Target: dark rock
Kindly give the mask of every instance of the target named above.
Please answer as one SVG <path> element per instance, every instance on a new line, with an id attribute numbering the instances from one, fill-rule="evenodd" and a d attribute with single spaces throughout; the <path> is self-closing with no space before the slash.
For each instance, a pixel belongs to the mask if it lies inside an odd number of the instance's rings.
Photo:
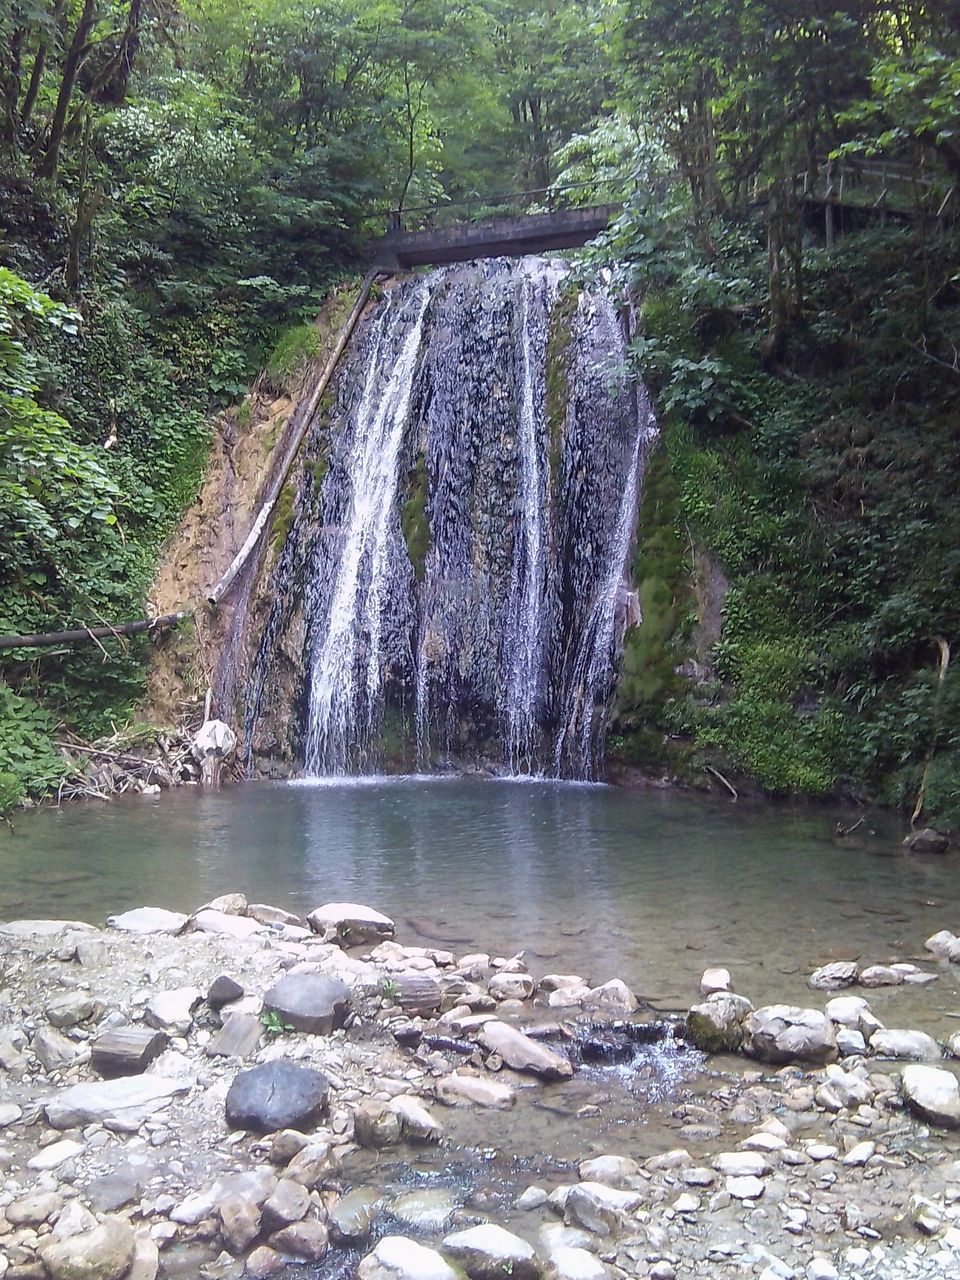
<path id="1" fill-rule="evenodd" d="M 106 1078 L 137 1074 L 143 1072 L 150 1063 L 165 1050 L 170 1040 L 164 1032 L 136 1027 L 120 1027 L 106 1031 L 92 1045 L 91 1062 L 93 1069 Z"/>
<path id="2" fill-rule="evenodd" d="M 932 828 L 925 828 L 908 834 L 903 843 L 911 852 L 922 854 L 941 854 L 946 852 L 951 842 L 948 837 Z"/>
<path id="3" fill-rule="evenodd" d="M 398 989 L 397 1002 L 408 1016 L 424 1015 L 428 1016 L 439 1010 L 441 1003 L 441 990 L 439 984 L 433 979 L 425 975 L 414 974 L 412 975 L 399 975 L 395 980 L 395 984 Z"/>
<path id="4" fill-rule="evenodd" d="M 244 990 L 241 984 L 228 975 L 222 974 L 215 979 L 208 990 L 206 997 L 207 1004 L 213 1009 L 218 1010 L 226 1004 L 243 996 Z"/>
<path id="5" fill-rule="evenodd" d="M 282 1061 L 274 1061 L 240 1072 L 235 1078 L 226 1096 L 226 1119 L 231 1127 L 269 1133 L 288 1128 L 309 1128 L 319 1119 L 327 1103 L 329 1085 L 325 1076 L 318 1071 Z"/>
<path id="6" fill-rule="evenodd" d="M 313 1034 L 326 1035 L 343 1024 L 349 1007 L 350 995 L 348 987 L 341 981 L 325 974 L 287 974 L 264 995 L 264 1010 L 275 1012 L 288 1024 L 298 1030 Z"/>

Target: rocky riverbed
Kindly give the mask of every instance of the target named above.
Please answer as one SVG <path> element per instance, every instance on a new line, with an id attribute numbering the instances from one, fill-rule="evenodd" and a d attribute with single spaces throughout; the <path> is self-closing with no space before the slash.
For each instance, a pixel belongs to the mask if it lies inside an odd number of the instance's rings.
<path id="1" fill-rule="evenodd" d="M 811 1005 L 753 1007 L 722 969 L 691 975 L 691 1012 L 671 1025 L 640 1004 L 625 983 L 566 973 L 529 974 L 523 956 L 459 955 L 436 947 L 402 946 L 387 915 L 352 903 L 325 903 L 306 919 L 231 893 L 187 915 L 148 907 L 113 918 L 104 930 L 71 921 L 19 920 L 0 926 L 0 1272 L 6 1280 L 152 1280 L 157 1276 L 353 1276 L 366 1280 L 610 1280 L 630 1276 L 879 1277 L 960 1275 L 960 1036 L 948 1025 L 937 1037 L 910 1029 L 910 997 L 960 960 L 960 941 L 944 929 L 927 941 L 928 964 L 830 964 L 810 975 Z M 895 1008 L 900 1026 L 883 1026 L 870 1007 L 871 992 L 883 985 L 886 1022 Z"/>

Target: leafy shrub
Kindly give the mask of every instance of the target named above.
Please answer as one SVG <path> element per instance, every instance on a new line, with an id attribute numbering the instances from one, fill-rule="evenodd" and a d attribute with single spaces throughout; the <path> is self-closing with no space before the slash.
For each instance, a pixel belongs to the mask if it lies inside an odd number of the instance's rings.
<path id="1" fill-rule="evenodd" d="M 320 348 L 320 333 L 314 324 L 306 323 L 287 328 L 281 335 L 266 361 L 265 370 L 269 382 L 278 391 L 293 392 L 303 379 L 311 363 L 318 355 Z"/>

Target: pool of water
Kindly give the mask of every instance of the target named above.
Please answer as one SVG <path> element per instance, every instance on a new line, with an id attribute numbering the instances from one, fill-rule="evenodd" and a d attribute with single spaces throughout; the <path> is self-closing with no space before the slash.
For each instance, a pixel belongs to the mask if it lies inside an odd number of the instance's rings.
<path id="1" fill-rule="evenodd" d="M 618 975 L 660 1009 L 685 1008 L 693 999 L 704 966 L 729 966 L 736 988 L 757 1002 L 810 998 L 805 979 L 813 968 L 833 958 L 859 957 L 863 963 L 922 957 L 922 940 L 942 926 L 960 930 L 960 865 L 955 856 L 922 859 L 902 852 L 902 831 L 888 815 L 874 815 L 847 841 L 833 838 L 838 812 L 719 800 L 681 793 L 539 782 L 409 778 L 289 784 L 256 783 L 204 795 L 192 790 L 42 811 L 19 818 L 12 832 L 0 831 L 0 917 L 65 916 L 99 923 L 112 912 L 143 904 L 190 910 L 216 894 L 232 890 L 303 913 L 329 899 L 362 901 L 395 917 L 401 942 L 512 954 L 524 949 L 532 972 L 579 972 L 597 983 Z M 916 1025 L 944 1034 L 944 1017 L 960 1012 L 959 966 L 939 966 L 940 980 L 929 988 L 870 993 L 878 1015 L 894 1000 L 890 1025 Z"/>

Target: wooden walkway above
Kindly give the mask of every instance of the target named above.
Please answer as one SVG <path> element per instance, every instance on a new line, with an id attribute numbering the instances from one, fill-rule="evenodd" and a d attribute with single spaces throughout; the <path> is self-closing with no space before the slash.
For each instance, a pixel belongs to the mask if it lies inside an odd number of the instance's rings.
<path id="1" fill-rule="evenodd" d="M 479 223 L 465 222 L 450 226 L 413 232 L 391 231 L 377 243 L 373 266 L 385 270 L 397 270 L 423 265 L 436 265 L 496 256 L 514 257 L 580 247 L 604 231 L 621 209 L 617 203 L 595 207 L 567 209 L 518 217 L 506 217 Z"/>

